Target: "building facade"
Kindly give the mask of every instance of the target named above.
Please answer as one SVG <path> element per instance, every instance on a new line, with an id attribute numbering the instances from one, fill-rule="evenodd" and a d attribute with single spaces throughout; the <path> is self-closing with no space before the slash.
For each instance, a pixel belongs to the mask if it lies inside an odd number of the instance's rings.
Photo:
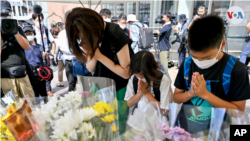
<path id="1" fill-rule="evenodd" d="M 171 1 L 154 0 L 150 1 L 141 1 L 125 3 L 115 4 L 102 4 L 102 8 L 107 8 L 111 10 L 113 16 L 118 16 L 123 13 L 127 15 L 130 14 L 135 14 L 140 22 L 148 25 L 148 26 L 156 29 L 160 26 L 154 22 L 158 15 L 162 14 L 165 12 L 177 13 L 178 15 L 182 14 L 186 14 L 187 18 L 190 20 L 196 13 L 198 6 L 203 5 L 207 6 L 207 14 L 217 13 L 221 18 L 226 18 L 227 11 L 230 7 L 234 6 L 238 6 L 242 8 L 244 12 L 244 19 L 241 23 L 236 25 L 228 24 L 227 41 L 227 46 L 230 53 L 237 57 L 240 55 L 240 51 L 242 51 L 246 44 L 244 40 L 248 32 L 246 28 L 247 23 L 250 22 L 250 1 L 230 0 L 219 1 L 217 0 L 204 0 L 200 1 L 194 0 L 184 0 L 176 1 L 178 0 Z M 172 46 L 172 50 L 177 50 L 179 44 L 177 43 Z M 177 55 L 173 54 L 169 56 L 173 59 L 178 59 Z M 174 31 L 172 31 L 172 35 L 169 40 L 174 40 L 175 38 L 173 35 Z M 177 28 L 180 27 L 178 24 Z"/>

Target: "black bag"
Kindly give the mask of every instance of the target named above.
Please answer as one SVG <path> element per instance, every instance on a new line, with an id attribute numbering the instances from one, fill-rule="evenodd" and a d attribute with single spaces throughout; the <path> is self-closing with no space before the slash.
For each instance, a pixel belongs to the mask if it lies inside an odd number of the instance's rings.
<path id="1" fill-rule="evenodd" d="M 154 41 L 153 36 L 153 29 L 151 28 L 144 28 L 144 24 L 141 25 L 143 26 L 142 29 L 139 25 L 133 24 L 136 25 L 139 29 L 139 36 L 138 47 L 141 49 L 148 49 L 152 47 Z"/>
<path id="2" fill-rule="evenodd" d="M 249 32 L 248 34 L 245 38 L 245 42 L 248 43 L 250 40 Z"/>

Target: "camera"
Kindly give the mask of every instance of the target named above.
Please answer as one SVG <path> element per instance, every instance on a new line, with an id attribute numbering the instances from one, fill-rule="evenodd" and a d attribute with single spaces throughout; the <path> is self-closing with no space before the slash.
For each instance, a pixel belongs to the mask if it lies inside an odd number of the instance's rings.
<path id="1" fill-rule="evenodd" d="M 176 42 L 180 42 L 180 40 L 181 42 L 180 37 L 178 33 L 174 33 L 174 36 L 176 36 L 176 39 L 170 43 L 172 44 L 172 45 L 176 43 Z"/>
<path id="2" fill-rule="evenodd" d="M 8 18 L 9 14 L 9 10 L 3 9 L 1 11 L 1 19 L 0 23 L 1 31 L 2 34 L 13 34 L 18 32 L 18 28 L 16 27 L 18 27 L 17 20 L 13 19 L 10 19 Z"/>
<path id="3" fill-rule="evenodd" d="M 178 25 L 179 17 L 177 13 L 173 13 L 175 14 L 172 14 L 171 23 L 174 25 Z"/>
<path id="4" fill-rule="evenodd" d="M 165 24 L 165 22 L 166 21 L 162 20 L 163 16 L 163 14 L 160 15 L 159 14 L 155 20 L 155 23 L 158 23 Z"/>

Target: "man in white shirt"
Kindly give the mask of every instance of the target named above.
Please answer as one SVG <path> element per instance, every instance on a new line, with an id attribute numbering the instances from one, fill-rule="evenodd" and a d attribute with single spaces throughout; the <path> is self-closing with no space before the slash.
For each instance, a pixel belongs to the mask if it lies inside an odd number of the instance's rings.
<path id="1" fill-rule="evenodd" d="M 59 41 L 58 49 L 59 47 L 61 52 L 62 50 L 63 54 L 63 57 L 65 61 L 65 67 L 67 79 L 69 84 L 69 88 L 68 91 L 71 92 L 69 91 L 74 91 L 75 89 L 77 79 L 78 78 L 73 76 L 73 69 L 72 58 L 76 57 L 70 52 L 69 47 L 68 41 L 67 34 L 65 29 L 64 29 L 59 33 L 58 38 L 58 43 Z M 71 11 L 67 11 L 65 15 L 65 22 L 67 16 L 70 12 Z"/>
<path id="2" fill-rule="evenodd" d="M 54 55 L 55 51 L 55 46 L 56 46 L 54 41 L 54 37 L 52 36 L 51 32 L 49 32 L 47 27 L 45 25 L 44 27 L 43 21 L 44 17 L 42 13 L 40 16 L 40 17 L 42 29 L 42 32 L 44 44 L 45 52 L 52 53 L 50 54 Z M 38 15 L 37 15 L 33 13 L 32 16 L 33 22 L 35 26 L 35 35 L 37 43 L 38 44 L 42 46 L 43 46 L 43 42 L 42 41 L 40 27 L 39 22 Z M 51 87 L 51 81 L 46 81 L 46 89 L 47 93 L 49 96 L 53 96 L 53 93 L 50 91 L 52 90 Z M 50 42 L 52 45 L 52 47 L 51 52 L 49 46 Z M 54 57 L 52 56 L 49 56 L 50 60 L 53 60 Z M 53 62 L 51 61 L 50 61 L 51 63 Z"/>

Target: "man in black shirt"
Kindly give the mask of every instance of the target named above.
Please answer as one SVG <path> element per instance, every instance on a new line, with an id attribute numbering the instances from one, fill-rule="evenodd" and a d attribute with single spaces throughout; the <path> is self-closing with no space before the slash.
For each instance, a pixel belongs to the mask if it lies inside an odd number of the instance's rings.
<path id="1" fill-rule="evenodd" d="M 211 116 L 211 107 L 233 109 L 241 111 L 245 110 L 246 99 L 250 99 L 249 77 L 245 66 L 234 57 L 222 52 L 227 40 L 223 40 L 224 28 L 224 22 L 219 16 L 208 16 L 195 20 L 190 28 L 188 35 L 188 45 L 192 57 L 188 57 L 182 64 L 178 73 L 175 83 L 174 102 L 179 103 L 183 103 L 183 105 L 177 119 L 177 124 L 186 130 L 191 133 L 203 131 L 207 130 L 209 127 Z"/>
<path id="2" fill-rule="evenodd" d="M 169 40 L 169 38 L 171 34 L 172 30 L 172 26 L 171 22 L 172 14 L 169 12 L 165 12 L 162 19 L 166 22 L 165 23 L 161 29 L 153 31 L 156 32 L 154 33 L 160 34 L 159 41 L 160 57 L 161 62 L 164 66 L 165 64 L 166 69 L 168 69 L 168 53 L 171 47 Z"/>
<path id="3" fill-rule="evenodd" d="M 127 20 L 127 16 L 123 14 L 120 14 L 118 18 L 119 19 L 118 22 L 119 26 L 123 29 L 125 34 L 130 38 L 130 32 L 128 28 L 126 28 Z"/>
<path id="4" fill-rule="evenodd" d="M 26 63 L 24 50 L 28 50 L 29 48 L 29 44 L 24 34 L 22 29 L 18 25 L 18 32 L 14 34 L 2 34 L 1 32 L 1 87 L 3 91 L 4 94 L 8 93 L 12 89 L 14 94 L 15 98 L 21 98 L 25 96 L 26 95 L 30 97 L 34 97 L 34 93 L 28 77 L 26 74 Z M 8 16 L 11 16 L 11 6 L 9 2 L 5 1 L 1 1 L 1 10 L 9 10 L 10 15 Z"/>

